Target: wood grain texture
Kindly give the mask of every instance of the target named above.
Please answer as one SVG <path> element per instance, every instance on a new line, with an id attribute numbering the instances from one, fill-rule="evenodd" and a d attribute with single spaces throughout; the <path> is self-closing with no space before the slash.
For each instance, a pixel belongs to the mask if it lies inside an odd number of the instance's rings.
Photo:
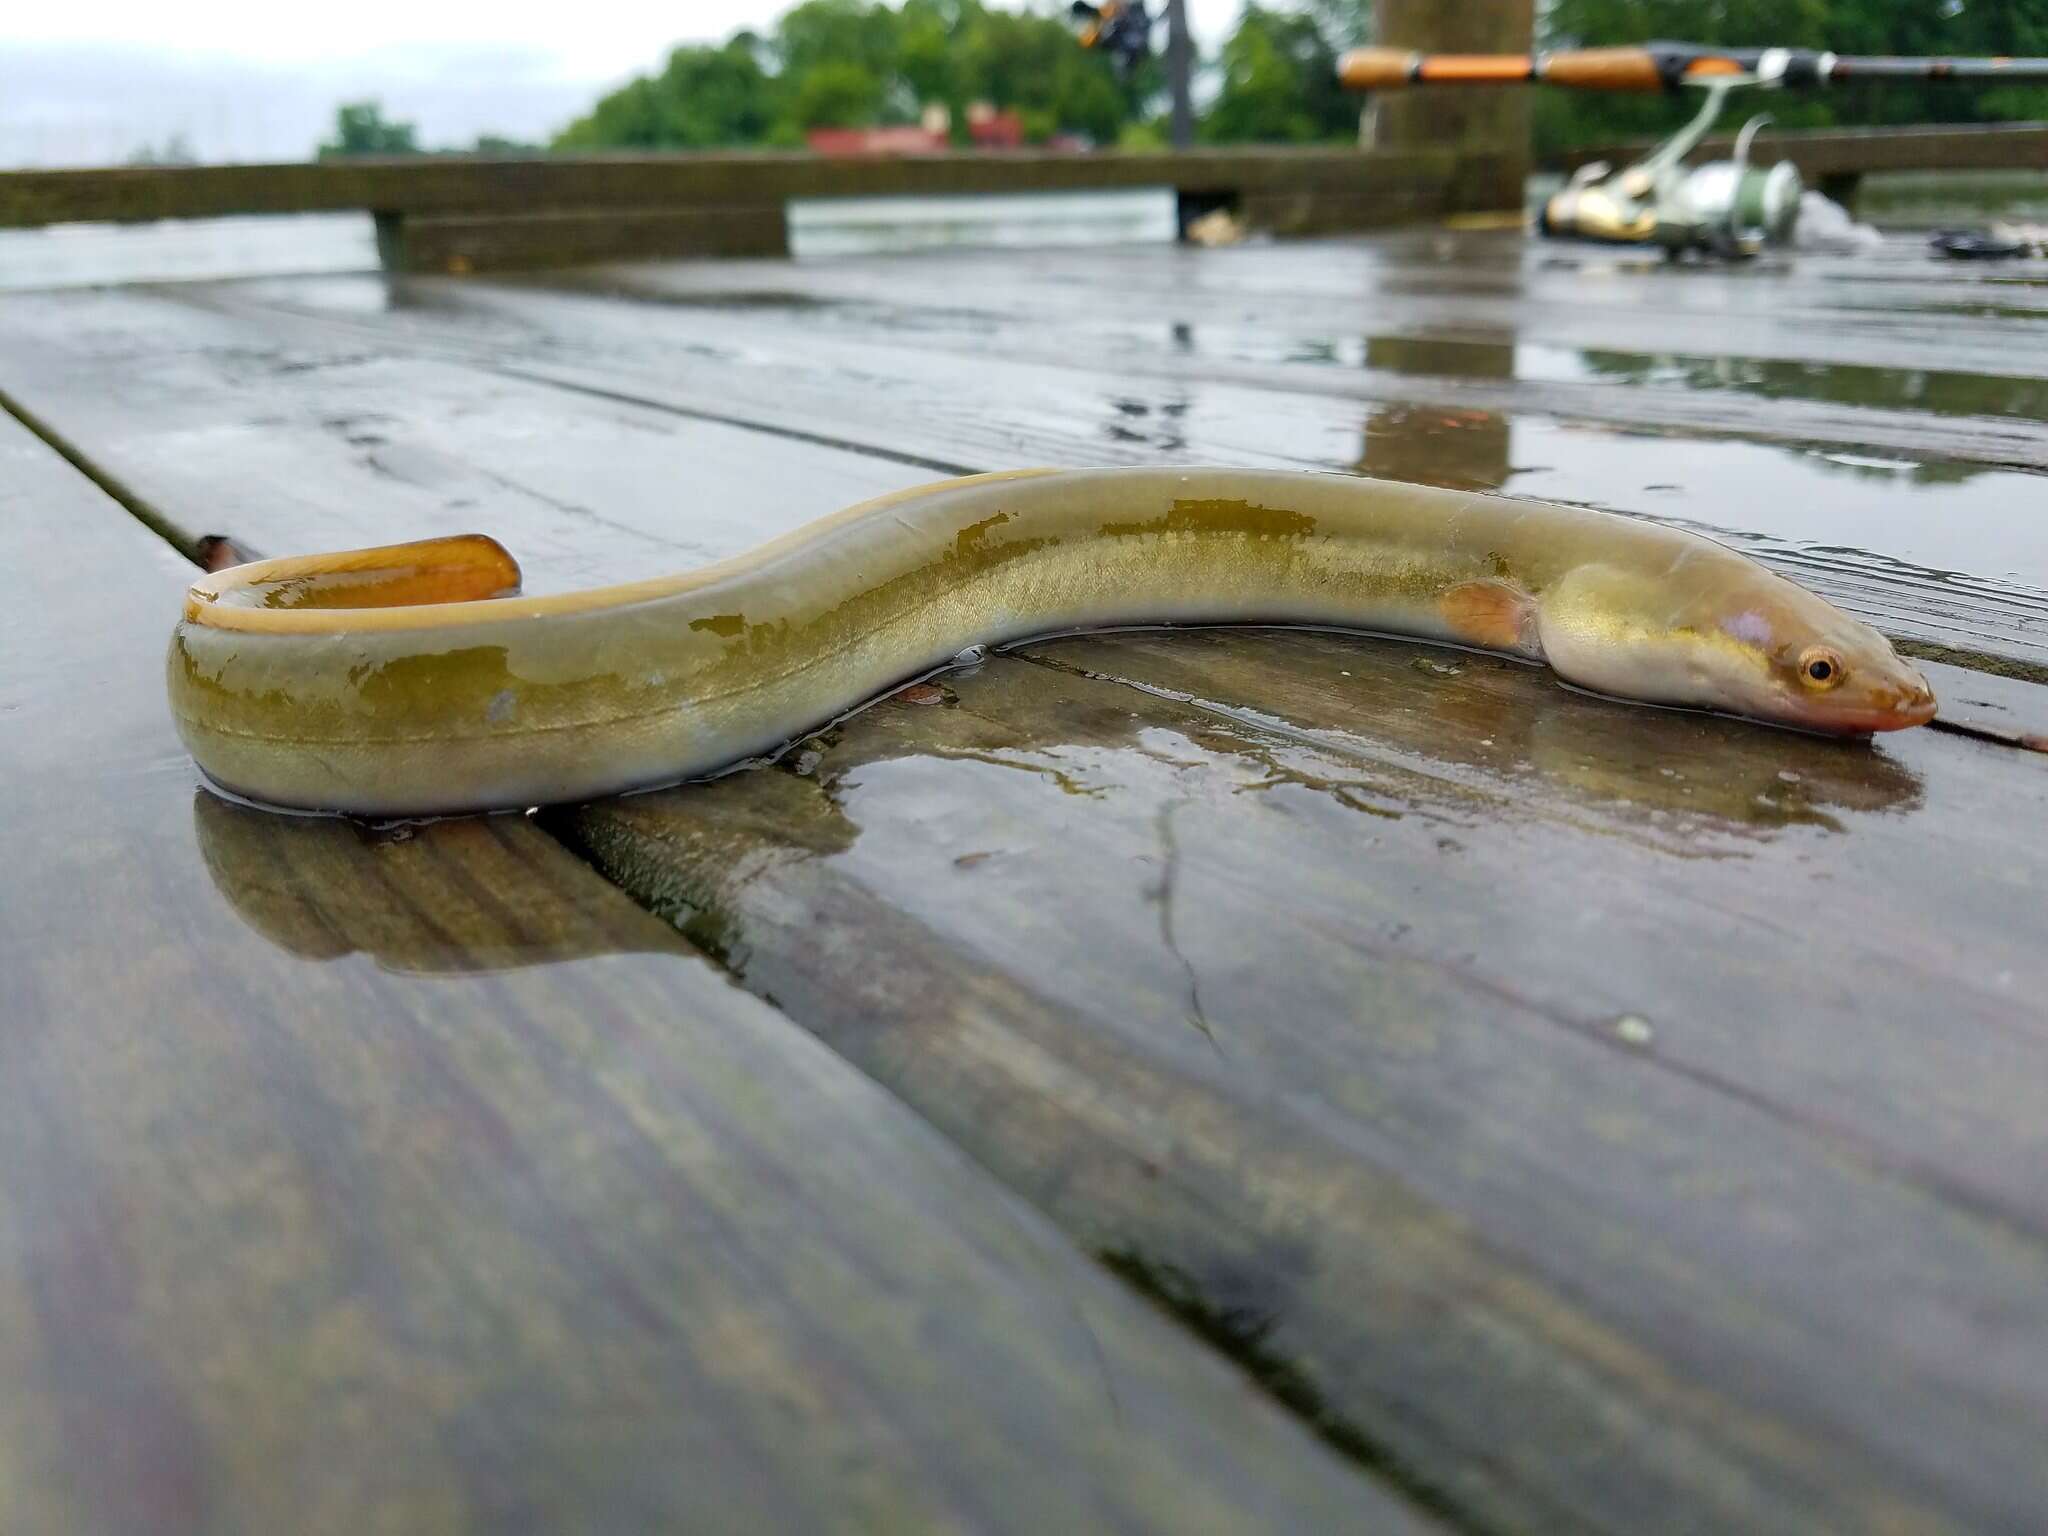
<path id="1" fill-rule="evenodd" d="M 775 203 L 660 209 L 627 208 L 513 214 L 417 215 L 402 217 L 384 255 L 385 267 L 417 272 L 467 273 L 560 266 L 598 261 L 699 256 L 788 256 L 788 227 L 784 204 Z"/>
<path id="2" fill-rule="evenodd" d="M 1522 207 L 1531 139 L 1532 91 L 1526 86 L 1463 88 L 1424 87 L 1372 96 L 1369 104 L 1370 126 L 1363 142 L 1390 150 L 1416 145 L 1485 146 L 1507 151 L 1502 173 L 1483 200 L 1467 206 L 1509 209 Z M 1446 6 L 1431 0 L 1374 0 L 1373 40 L 1384 47 L 1440 55 L 1527 55 L 1532 48 L 1535 0 L 1498 0 L 1486 5 Z"/>
<path id="3" fill-rule="evenodd" d="M 934 477 L 929 467 L 761 435 L 640 407 L 576 396 L 436 358 L 418 359 L 349 334 L 300 335 L 151 295 L 116 291 L 46 296 L 1 319 L 0 391 L 191 554 L 204 534 L 229 534 L 244 551 L 277 554 L 486 530 L 513 546 L 530 591 L 559 590 L 672 572 L 749 547 L 767 534 Z"/>
<path id="4" fill-rule="evenodd" d="M 1941 699 L 1940 720 L 1956 728 L 2037 751 L 2048 751 L 2048 687 L 2019 678 L 1986 671 L 1979 667 L 1966 668 L 1925 660 L 1918 663 Z"/>
<path id="5" fill-rule="evenodd" d="M 1494 154 L 1457 155 L 1424 145 L 1361 156 L 1356 150 L 1260 148 L 1157 154 L 1012 154 L 846 159 L 787 153 L 579 156 L 513 159 L 450 157 L 261 165 L 17 171 L 0 174 L 0 227 L 29 227 L 67 221 L 134 220 L 350 209 L 440 213 L 746 201 L 750 194 L 789 197 L 1081 188 L 1168 184 L 1193 190 L 1282 188 L 1337 175 L 1348 181 L 1415 173 L 1492 192 L 1509 183 Z M 2048 128 L 2019 124 L 1766 134 L 1757 145 L 1762 158 L 1790 157 L 1811 177 L 1878 170 L 2003 168 L 2048 162 Z M 1562 167 L 1594 155 L 1611 159 L 1640 147 L 1623 144 L 1556 160 Z M 1460 160 L 1486 168 L 1475 177 Z"/>
<path id="6" fill-rule="evenodd" d="M 459 156 L 337 160 L 290 164 L 0 172 L 0 227 L 28 227 L 68 221 L 122 221 L 358 208 L 396 214 L 465 214 L 560 209 L 726 206 L 799 197 L 1069 190 L 1167 185 L 1189 190 L 1265 191 L 1336 185 L 1352 189 L 1426 179 L 1444 191 L 1443 211 L 1461 183 L 1456 153 L 1424 147 L 1372 155 L 1350 148 L 1257 146 L 1167 153 L 1070 153 L 1035 151 L 837 158 L 788 152 L 629 154 L 500 159 Z"/>
<path id="7" fill-rule="evenodd" d="M 72 579 L 25 584 L 0 615 L 0 818 L 0 1161 L 0 1522 L 9 1532 L 987 1529 L 1426 1529 L 1426 1525 L 1147 1303 L 1091 1264 L 898 1103 L 715 969 L 519 816 L 372 832 L 344 822 L 272 818 L 198 791 L 162 707 L 160 647 L 189 567 L 14 423 L 0 418 L 0 508 L 11 536 Z"/>
<path id="8" fill-rule="evenodd" d="M 1853 748 L 1569 696 L 1532 668 L 1392 642 L 1198 632 L 1067 641 L 947 679 L 945 702 L 878 705 L 769 770 L 566 813 L 561 825 L 599 866 L 921 1111 L 1089 1245 L 1238 1343 L 1324 1425 L 1488 1530 L 1990 1530 L 2023 1528 L 2048 1510 L 2035 1444 L 2048 1414 L 2048 1210 L 2037 1178 L 2048 1045 L 2035 1002 L 2046 980 L 2032 921 L 2048 865 L 1997 829 L 2034 823 L 2048 803 L 2048 778 L 2000 748 L 1923 733 L 1893 749 Z"/>
<path id="9" fill-rule="evenodd" d="M 225 1290 L 269 1370 L 331 1291 L 369 1319 L 289 1380 L 307 1403 L 395 1401 L 399 1344 L 433 1340 L 454 1385 L 390 1467 L 560 1469 L 567 1442 L 502 1405 L 540 1400 L 600 1442 L 564 1485 L 584 1491 L 652 1445 L 589 1407 L 610 1380 L 658 1403 L 696 1360 L 799 1361 L 720 1376 L 676 1423 L 717 1425 L 720 1488 L 774 1483 L 787 1380 L 859 1383 L 798 1397 L 836 1469 L 922 1495 L 917 1456 L 952 1457 L 961 1414 L 896 1402 L 895 1344 L 938 1373 L 967 1356 L 941 1303 L 872 1345 L 868 1291 L 811 1287 L 846 1268 L 918 1298 L 996 1284 L 915 1223 L 869 1213 L 867 1182 L 928 1192 L 939 1175 L 843 1126 L 904 1105 L 994 1176 L 954 1167 L 984 1223 L 957 1229 L 1024 1298 L 969 1316 L 995 1382 L 1029 1351 L 990 1484 L 1102 1431 L 1082 1409 L 1056 1438 L 1076 1348 L 996 1225 L 1044 1217 L 1253 1376 L 1337 1451 L 1465 1531 L 2028 1531 L 2048 1520 L 2048 1202 L 2043 1196 L 2042 759 L 2002 743 L 2046 722 L 2042 590 L 2023 519 L 2040 433 L 2031 292 L 1885 260 L 1667 283 L 1645 272 L 1442 232 L 1312 246 L 606 268 L 544 285 L 330 278 L 38 297 L 0 312 L 0 382 L 111 485 L 186 537 L 227 531 L 264 554 L 480 527 L 505 536 L 542 588 L 678 569 L 890 486 L 997 464 L 1216 461 L 1367 470 L 1600 501 L 1720 530 L 1904 635 L 2010 672 L 1942 675 L 1974 736 L 1921 731 L 1865 749 L 1583 698 L 1529 668 L 1461 653 L 1333 636 L 1188 633 L 1062 641 L 872 709 L 763 772 L 550 815 L 546 826 L 759 993 L 894 1098 L 812 1052 L 827 1087 L 775 1118 L 749 1016 L 665 1002 L 683 952 L 523 822 L 465 824 L 386 842 L 201 802 L 173 745 L 149 761 L 191 827 L 162 858 L 205 902 L 183 917 L 216 989 L 246 1000 L 168 1034 L 126 1028 L 114 956 L 156 955 L 118 908 L 68 986 L 114 1019 L 21 1081 L 112 1150 L 100 1226 L 181 1256 L 222 1225 L 213 1189 L 307 1191 L 304 1245 L 236 1236 Z M 1227 1524 L 1301 1442 L 1257 1416 L 1234 1461 L 1164 1417 L 1153 1440 L 1205 1465 L 1184 1494 Z M 1026 1511 L 1048 1525 L 1173 1522 L 1182 1506 L 1098 1504 L 1089 1472 Z M 0 1439 L 37 1468 L 71 1443 L 33 1394 Z M 654 1365 L 627 1354 L 604 1259 L 661 1322 Z M 56 1227 L 52 1142 L 18 1149 L 31 1234 Z M 170 1350 L 165 1402 L 246 1403 Z M 1242 1524 L 1314 1527 L 1329 1462 L 1311 1453 L 1300 1501 Z M 873 1493 L 874 1522 L 977 1524 L 981 1505 L 894 1505 Z M 556 912 L 572 889 L 598 916 L 485 924 L 484 901 Z M 1579 365 L 1630 327 L 1638 339 L 1593 378 L 1547 378 L 1561 348 Z M 549 1350 L 454 1309 L 480 1292 L 486 1318 L 547 1319 Z M 689 1217 L 646 1192 L 654 1164 L 683 1168 Z M 562 871 L 531 882 L 507 863 L 516 831 Z M 841 1485 L 808 1470 L 787 1493 L 800 1519 Z M 211 1418 L 191 1443 L 148 1466 L 213 1465 Z M 1212 1413 L 1159 1370 L 1158 1412 Z M 941 1234 L 956 1217 L 945 1191 L 906 1195 Z M 408 1268 L 399 1223 L 450 1236 Z M 667 1151 L 604 1129 L 617 1100 Z M 1764 340 L 1773 303 L 1815 354 Z M 135 877 L 136 910 L 187 910 Z M 150 870 L 128 831 L 101 857 Z M 782 1286 L 772 1320 L 738 1275 Z M 504 1264 L 512 1228 L 548 1263 Z M 1798 532 L 1817 509 L 1849 537 Z M 937 1400 L 982 1399 L 926 1374 Z"/>
<path id="10" fill-rule="evenodd" d="M 1240 198 L 1237 211 L 1250 231 L 1286 237 L 1301 237 L 1371 230 L 1431 216 L 1441 204 L 1440 194 L 1420 188 L 1409 190 L 1390 189 L 1355 195 L 1334 194 L 1316 190 L 1258 192 Z"/>

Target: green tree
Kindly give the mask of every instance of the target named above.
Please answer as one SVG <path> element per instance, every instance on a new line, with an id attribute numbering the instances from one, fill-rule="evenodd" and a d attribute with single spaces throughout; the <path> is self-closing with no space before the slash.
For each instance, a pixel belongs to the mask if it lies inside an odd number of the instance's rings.
<path id="1" fill-rule="evenodd" d="M 775 28 L 775 46 L 783 73 L 800 82 L 814 69 L 829 65 L 854 65 L 864 69 L 873 80 L 886 84 L 897 75 L 900 59 L 900 16 L 886 5 L 855 0 L 806 0 L 782 15 Z"/>
<path id="2" fill-rule="evenodd" d="M 1033 139 L 1064 131 L 1114 143 L 1158 89 L 1158 69 L 1148 65 L 1133 82 L 1122 82 L 1107 58 L 1077 47 L 1065 23 L 1054 16 L 992 7 L 979 0 L 903 0 L 898 10 L 876 0 L 805 0 L 783 15 L 767 40 L 742 32 L 721 46 L 678 48 L 660 73 L 635 80 L 603 97 L 556 139 L 561 148 L 652 148 L 800 142 L 806 128 L 912 122 L 927 104 L 947 107 L 959 142 L 966 140 L 966 107 L 977 100 L 1018 111 Z"/>
<path id="3" fill-rule="evenodd" d="M 743 31 L 719 47 L 681 47 L 673 51 L 660 75 L 639 78 L 600 99 L 587 115 L 570 124 L 555 140 L 560 148 L 707 148 L 758 143 L 766 136 L 779 108 L 778 85 L 761 64 L 759 39 Z"/>
<path id="4" fill-rule="evenodd" d="M 672 53 L 660 79 L 660 92 L 667 104 L 669 142 L 688 147 L 742 144 L 760 140 L 774 120 L 779 102 L 776 84 L 761 63 L 762 45 L 752 32 L 741 32 L 720 48 L 679 49 Z"/>
<path id="5" fill-rule="evenodd" d="M 198 164 L 198 158 L 184 132 L 174 132 L 159 147 L 146 142 L 130 153 L 126 163 L 135 166 L 180 166 Z"/>
<path id="6" fill-rule="evenodd" d="M 1030 138 L 1041 139 L 1055 132 L 1079 133 L 1099 142 L 1114 142 L 1136 105 L 1119 85 L 1113 64 L 1103 55 L 1079 48 L 1065 25 L 1049 17 L 985 8 L 977 4 L 962 7 L 955 45 L 957 78 L 964 97 L 1020 111 Z"/>
<path id="7" fill-rule="evenodd" d="M 800 129 L 869 126 L 879 119 L 883 103 L 883 85 L 868 69 L 853 61 L 829 60 L 816 64 L 797 82 L 789 111 L 792 120 Z"/>
<path id="8" fill-rule="evenodd" d="M 944 104 L 958 118 L 964 101 L 955 64 L 953 42 L 960 23 L 961 6 L 948 0 L 907 0 L 900 13 L 896 68 L 902 80 L 920 104 Z"/>
<path id="9" fill-rule="evenodd" d="M 472 153 L 480 155 L 505 156 L 529 156 L 545 153 L 545 147 L 539 144 L 515 139 L 501 135 L 487 133 L 477 136 Z"/>
<path id="10" fill-rule="evenodd" d="M 324 159 L 355 156 L 408 155 L 422 153 L 417 143 L 415 126 L 411 123 L 384 119 L 380 102 L 369 100 L 344 104 L 337 108 L 335 137 L 318 147 L 318 157 Z"/>
<path id="11" fill-rule="evenodd" d="M 556 149 L 635 148 L 667 147 L 666 116 L 654 80 L 639 77 L 600 98 L 587 115 L 572 122 L 555 140 Z"/>
<path id="12" fill-rule="evenodd" d="M 1354 133 L 1358 106 L 1337 84 L 1335 52 L 1313 17 L 1304 13 L 1267 9 L 1249 2 L 1222 53 L 1222 83 L 1214 104 L 1200 126 L 1201 137 L 1210 142 L 1310 142 Z"/>

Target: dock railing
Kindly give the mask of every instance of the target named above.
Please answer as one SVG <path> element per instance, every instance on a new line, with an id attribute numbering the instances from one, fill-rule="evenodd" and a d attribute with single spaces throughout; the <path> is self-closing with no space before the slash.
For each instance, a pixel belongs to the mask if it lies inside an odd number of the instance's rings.
<path id="1" fill-rule="evenodd" d="M 496 158 L 441 156 L 246 165 L 0 172 L 0 229 L 85 221 L 135 221 L 360 209 L 375 215 L 382 260 L 391 270 L 458 271 L 535 267 L 627 257 L 787 254 L 790 199 L 1170 187 L 1178 199 L 1182 220 L 1217 207 L 1233 208 L 1251 227 L 1285 235 L 1359 230 L 1457 212 L 1518 206 L 1520 157 L 1469 149 L 1363 151 L 1348 147 L 1253 148 L 1161 153 L 970 153 L 860 158 L 769 152 Z"/>
<path id="2" fill-rule="evenodd" d="M 957 153 L 893 157 L 833 157 L 806 153 L 726 152 L 508 158 L 436 156 L 223 166 L 161 166 L 0 172 L 0 228 L 356 210 L 375 216 L 381 260 L 393 271 L 462 271 L 522 268 L 634 257 L 780 255 L 789 252 L 787 205 L 793 199 L 1168 188 L 1176 195 L 1182 223 L 1215 207 L 1231 208 L 1252 228 L 1286 236 L 1337 233 L 1520 204 L 1521 157 L 1511 151 L 1467 148 L 1359 149 L 1327 146 L 1222 148 L 1171 153 Z M 2048 169 L 2048 123 L 1766 132 L 1753 149 L 1760 163 L 1790 158 L 1812 185 L 1847 203 L 1865 174 L 1882 171 Z M 1620 163 L 1650 147 L 1645 141 L 1587 147 L 1542 158 L 1544 166 L 1565 171 L 1597 159 Z M 1698 156 L 1726 155 L 1730 140 L 1703 143 Z"/>
<path id="3" fill-rule="evenodd" d="M 1862 178 L 1869 173 L 1901 171 L 2048 170 L 2048 123 L 1919 126 L 1762 132 L 1752 149 L 1752 157 L 1759 165 L 1792 160 L 1806 181 L 1844 205 L 1852 203 Z M 1538 158 L 1543 168 L 1568 171 L 1599 160 L 1620 166 L 1653 148 L 1654 141 L 1642 140 L 1584 147 Z M 1689 159 L 1724 158 L 1732 152 L 1733 136 L 1722 136 L 1704 141 Z"/>

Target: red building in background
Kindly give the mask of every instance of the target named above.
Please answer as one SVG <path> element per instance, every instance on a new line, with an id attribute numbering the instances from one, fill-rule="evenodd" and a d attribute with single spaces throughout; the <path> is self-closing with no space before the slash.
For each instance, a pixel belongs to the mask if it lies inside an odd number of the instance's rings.
<path id="1" fill-rule="evenodd" d="M 920 124 L 862 128 L 820 128 L 807 131 L 807 144 L 815 152 L 832 155 L 905 155 L 943 152 L 951 147 L 950 116 L 943 105 L 927 108 Z M 968 136 L 975 148 L 990 150 L 1018 149 L 1024 144 L 1020 114 L 1010 110 L 999 111 L 987 103 L 977 102 L 969 105 L 966 114 Z M 1053 147 L 1077 147 L 1068 142 L 1057 142 Z"/>

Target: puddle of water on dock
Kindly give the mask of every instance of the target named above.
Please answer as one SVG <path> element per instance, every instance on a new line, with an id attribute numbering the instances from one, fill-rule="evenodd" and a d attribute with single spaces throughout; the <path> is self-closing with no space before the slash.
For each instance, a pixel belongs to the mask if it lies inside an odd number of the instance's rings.
<path id="1" fill-rule="evenodd" d="M 1765 398 L 1916 410 L 1945 415 L 2000 416 L 2031 420 L 2048 420 L 2048 380 L 1919 369 L 1891 368 L 1752 358 L 1714 358 L 1541 348 L 1541 352 L 1567 354 L 1566 367 L 1575 362 L 1581 377 L 1695 390 L 1728 390 Z M 1518 377 L 1544 377 L 1541 372 L 1525 372 L 1518 356 Z"/>
<path id="2" fill-rule="evenodd" d="M 1482 411 L 1402 404 L 1374 408 L 1367 417 L 1357 470 L 1379 476 L 1585 504 L 1756 536 L 1764 548 L 1825 547 L 1844 564 L 1902 562 L 1932 572 L 1970 571 L 1975 578 L 2039 595 L 2048 588 L 2048 478 L 2019 471 L 1740 441 L 1667 436 Z"/>
<path id="3" fill-rule="evenodd" d="M 1294 365 L 1416 377 L 1566 384 L 1614 383 L 1700 393 L 1725 392 L 1759 399 L 2034 421 L 2048 420 L 2048 378 L 1746 356 L 1723 356 L 1581 347 L 1504 337 L 1386 334 L 1302 335 L 1280 318 L 1260 316 L 1221 324 L 1192 318 L 1150 323 L 1058 317 L 1060 331 L 1079 335 L 1112 366 L 1118 358 L 1176 357 L 1251 365 Z M 988 309 L 843 297 L 819 305 L 805 317 L 851 336 L 886 331 L 983 346 L 1029 323 L 993 295 Z M 632 298 L 735 310 L 753 305 L 718 294 L 647 292 L 660 273 L 633 274 Z M 2048 321 L 2048 311 L 1961 302 L 1952 309 L 1973 319 L 1995 314 L 2026 322 Z M 2014 367 L 2033 367 L 2035 348 L 2015 347 Z M 1033 324 L 1034 341 L 1043 344 L 1043 328 Z"/>
<path id="4" fill-rule="evenodd" d="M 1229 964 L 1229 935 L 1187 945 L 1178 926 L 1218 891 L 1207 880 L 1260 882 L 1283 870 L 1278 900 L 1341 913 L 1353 905 L 1318 885 L 1355 879 L 1356 860 L 1428 871 L 1454 892 L 1508 858 L 1593 846 L 1637 872 L 1743 864 L 1776 855 L 1796 862 L 1815 839 L 1871 832 L 1923 807 L 1921 777 L 1887 745 L 1842 744 L 1703 715 L 1647 710 L 1560 690 L 1543 669 L 1386 639 L 1310 632 L 1203 630 L 1074 639 L 1029 647 L 1036 664 L 1008 660 L 957 679 L 958 709 L 920 709 L 889 700 L 822 735 L 800 768 L 770 769 L 649 797 L 649 812 L 734 841 L 702 874 L 700 918 L 744 971 L 754 953 L 743 890 L 764 865 L 814 857 L 1018 974 L 1039 976 L 1038 954 L 1055 952 L 1144 973 L 1170 997 L 1190 964 Z M 1098 892 L 1089 921 L 1118 929 L 1075 949 L 1068 892 Z M 1040 977 L 1046 986 L 1102 996 L 1099 976 Z M 1133 714 L 1118 678 L 1149 678 L 1150 705 Z M 1085 799 L 1089 838 L 1070 840 L 1078 796 Z M 1241 705 L 1247 699 L 1276 701 L 1269 725 Z M 1731 867 L 1720 878 L 1738 889 L 1751 877 Z"/>
<path id="5" fill-rule="evenodd" d="M 1416 376 L 1546 383 L 1620 383 L 1701 392 L 1726 391 L 1760 398 L 1919 411 L 1937 414 L 2048 420 L 2048 379 L 1735 356 L 1723 357 L 1581 348 L 1538 342 L 1390 335 L 1288 339 L 1263 328 L 1201 328 L 1208 355 L 1239 362 L 1319 365 Z M 2030 320 L 2048 319 L 2041 312 L 2017 311 Z M 1173 330 L 1184 350 L 1187 326 Z M 2020 352 L 2015 361 L 2030 360 L 2031 352 Z"/>

